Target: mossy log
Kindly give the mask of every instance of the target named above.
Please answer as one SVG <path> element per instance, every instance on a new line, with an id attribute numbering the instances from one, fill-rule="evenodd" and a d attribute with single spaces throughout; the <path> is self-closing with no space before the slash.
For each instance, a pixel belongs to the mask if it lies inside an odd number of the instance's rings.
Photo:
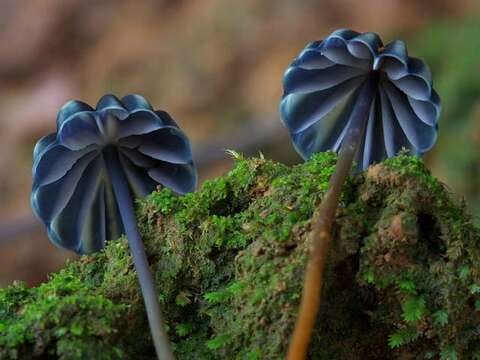
<path id="1" fill-rule="evenodd" d="M 335 166 L 335 154 L 324 153 L 303 164 L 291 167 L 261 159 L 235 159 L 236 165 L 226 176 L 207 182 L 197 192 L 181 197 L 164 188 L 138 203 L 138 219 L 152 269 L 156 277 L 170 336 L 178 359 L 281 359 L 285 352 L 293 326 L 301 292 L 312 217 L 327 187 L 327 181 Z M 480 359 L 480 233 L 472 224 L 463 204 L 455 199 L 425 168 L 420 159 L 400 155 L 348 179 L 336 217 L 334 243 L 329 259 L 321 309 L 310 350 L 310 359 Z M 0 359 L 155 359 L 138 284 L 125 239 L 110 242 L 101 253 L 72 262 L 43 285 L 29 289 L 20 282 L 0 291 Z"/>

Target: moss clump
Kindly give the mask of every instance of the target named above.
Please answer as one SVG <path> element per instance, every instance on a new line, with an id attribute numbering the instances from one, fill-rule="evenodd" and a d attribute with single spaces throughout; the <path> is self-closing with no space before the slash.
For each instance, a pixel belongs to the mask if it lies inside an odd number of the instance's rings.
<path id="1" fill-rule="evenodd" d="M 262 159 L 236 159 L 236 167 L 225 176 L 205 183 L 199 191 L 180 198 L 167 189 L 154 193 L 138 205 L 138 219 L 155 276 L 177 359 L 277 359 L 283 357 L 293 325 L 301 292 L 312 217 L 327 187 L 327 181 L 335 166 L 335 154 L 325 153 L 316 156 L 308 162 L 291 168 Z M 335 239 L 328 263 L 321 311 L 311 349 L 312 359 L 473 358 L 478 355 L 480 322 L 480 233 L 471 224 L 462 204 L 457 204 L 439 182 L 431 176 L 418 158 L 399 156 L 349 179 L 345 187 L 335 225 Z M 71 263 L 42 286 L 32 289 L 16 284 L 0 291 L 0 359 L 58 358 L 68 359 L 100 358 L 111 359 L 153 359 L 154 355 L 140 293 L 125 239 L 110 243 L 103 252 Z"/>

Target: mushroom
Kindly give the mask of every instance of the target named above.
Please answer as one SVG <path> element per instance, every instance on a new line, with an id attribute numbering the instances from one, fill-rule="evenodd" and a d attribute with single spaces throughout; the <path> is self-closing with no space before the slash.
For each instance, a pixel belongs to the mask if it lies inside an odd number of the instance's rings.
<path id="1" fill-rule="evenodd" d="M 173 359 L 163 322 L 155 284 L 135 221 L 134 202 L 136 198 L 143 197 L 153 191 L 159 183 L 180 194 L 192 191 L 196 187 L 197 173 L 192 161 L 191 147 L 188 139 L 175 122 L 165 111 L 154 111 L 148 101 L 138 95 L 128 95 L 120 100 L 112 95 L 105 95 L 99 101 L 95 109 L 80 101 L 70 101 L 61 108 L 57 117 L 57 132 L 41 138 L 34 148 L 33 179 L 31 202 L 34 212 L 47 227 L 49 238 L 56 245 L 85 255 L 101 250 L 108 240 L 118 238 L 122 233 L 126 234 L 140 283 L 157 357 L 161 359 Z"/>
<path id="2" fill-rule="evenodd" d="M 343 184 L 351 169 L 355 158 L 358 170 L 364 170 L 370 165 L 396 155 L 403 149 L 411 154 L 420 156 L 433 147 L 437 137 L 437 123 L 440 112 L 440 98 L 433 88 L 430 70 L 423 61 L 408 56 L 405 43 L 397 39 L 384 47 L 378 35 L 370 32 L 360 33 L 350 30 L 342 29 L 334 32 L 323 40 L 310 43 L 305 48 L 286 70 L 283 81 L 284 93 L 280 103 L 280 110 L 282 121 L 290 133 L 295 149 L 306 160 L 314 153 L 331 150 L 339 153 L 337 164 L 329 183 L 329 188 L 320 206 L 312 234 L 312 250 L 306 270 L 304 287 L 299 314 L 288 352 L 287 359 L 304 359 L 320 303 L 320 294 L 324 266 L 331 239 L 331 230 Z"/>

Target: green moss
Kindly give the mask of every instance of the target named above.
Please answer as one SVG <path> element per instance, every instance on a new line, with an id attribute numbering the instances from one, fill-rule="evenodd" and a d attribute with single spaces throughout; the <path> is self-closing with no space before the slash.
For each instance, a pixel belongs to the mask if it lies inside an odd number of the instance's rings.
<path id="1" fill-rule="evenodd" d="M 98 358 L 105 359 L 120 357 L 124 352 L 115 343 L 116 333 L 115 326 L 121 313 L 125 310 L 126 305 L 119 305 L 115 304 L 101 294 L 96 293 L 75 274 L 68 270 L 64 270 L 52 277 L 49 282 L 34 289 L 28 289 L 22 284 L 15 284 L 6 291 L 0 292 L 0 307 L 2 311 L 1 323 L 2 333 L 0 340 L 0 355 L 5 358 L 15 358 L 19 357 L 28 358 L 43 354 L 57 354 L 60 358 L 71 359 Z M 24 344 L 31 344 L 27 349 Z"/>
<path id="2" fill-rule="evenodd" d="M 177 359 L 277 359 L 283 356 L 292 330 L 301 294 L 304 268 L 307 258 L 312 217 L 326 189 L 335 165 L 335 154 L 318 154 L 310 161 L 291 168 L 262 159 L 244 159 L 238 156 L 233 170 L 223 177 L 205 183 L 199 191 L 180 197 L 165 189 L 154 193 L 138 204 L 138 219 L 157 284 Z M 345 187 L 335 225 L 335 239 L 328 263 L 321 310 L 311 349 L 316 359 L 352 359 L 352 355 L 371 359 L 454 356 L 471 359 L 479 349 L 477 333 L 480 321 L 475 305 L 480 299 L 480 237 L 461 204 L 455 202 L 440 182 L 431 176 L 419 159 L 400 155 L 349 179 Z M 122 358 L 153 359 L 154 355 L 142 302 L 126 240 L 110 242 L 103 252 L 71 263 L 42 286 L 30 290 L 18 283 L 0 291 L 0 359 L 56 358 L 67 359 L 94 358 L 117 359 Z"/>

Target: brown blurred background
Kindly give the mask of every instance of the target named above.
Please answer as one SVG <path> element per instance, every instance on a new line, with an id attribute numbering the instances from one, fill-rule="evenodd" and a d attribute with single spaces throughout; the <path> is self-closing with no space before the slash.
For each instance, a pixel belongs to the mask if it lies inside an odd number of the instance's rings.
<path id="1" fill-rule="evenodd" d="M 300 162 L 299 158 L 288 144 L 288 135 L 280 123 L 277 108 L 282 89 L 281 80 L 286 66 L 307 42 L 321 38 L 337 28 L 346 27 L 361 31 L 377 31 L 386 43 L 398 37 L 407 41 L 410 53 L 427 61 L 433 70 L 435 87 L 442 97 L 443 110 L 438 144 L 426 158 L 432 171 L 460 196 L 464 196 L 473 213 L 480 216 L 480 2 L 472 0 L 415 1 L 411 0 L 306 0 L 302 1 L 284 0 L 143 0 L 0 0 L 0 287 L 17 278 L 33 285 L 45 280 L 48 273 L 59 268 L 71 254 L 56 248 L 47 240 L 45 230 L 33 216 L 29 204 L 31 177 L 32 148 L 38 138 L 54 130 L 56 112 L 61 105 L 72 98 L 82 100 L 93 105 L 105 92 L 122 96 L 129 93 L 141 93 L 157 108 L 168 110 L 191 138 L 201 179 L 210 178 L 227 171 L 232 164 L 222 149 L 228 148 L 254 155 L 261 151 L 269 158 L 289 163 Z"/>

